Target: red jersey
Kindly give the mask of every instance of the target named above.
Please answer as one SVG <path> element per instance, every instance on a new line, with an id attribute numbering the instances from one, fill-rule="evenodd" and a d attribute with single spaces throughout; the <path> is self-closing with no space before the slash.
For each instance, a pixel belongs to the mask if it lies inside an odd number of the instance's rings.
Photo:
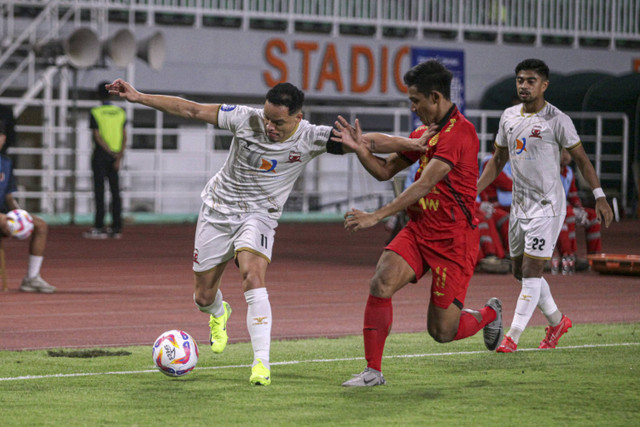
<path id="1" fill-rule="evenodd" d="M 425 153 L 410 151 L 400 153 L 412 163 L 419 159 L 420 163 L 415 178 L 416 182 L 429 161 L 434 158 L 448 163 L 452 169 L 431 191 L 407 209 L 410 219 L 415 222 L 425 239 L 443 239 L 466 232 L 475 227 L 478 222 L 474 215 L 479 170 L 478 163 L 479 141 L 474 127 L 454 106 L 440 124 L 440 131 L 430 139 Z M 427 130 L 427 126 L 421 126 L 411 133 L 410 138 L 418 138 Z"/>

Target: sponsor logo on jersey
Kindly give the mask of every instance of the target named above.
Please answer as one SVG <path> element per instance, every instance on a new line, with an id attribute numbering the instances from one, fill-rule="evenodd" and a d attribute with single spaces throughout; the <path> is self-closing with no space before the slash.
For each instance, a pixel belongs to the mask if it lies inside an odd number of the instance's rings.
<path id="1" fill-rule="evenodd" d="M 195 248 L 193 254 L 193 262 L 197 264 L 199 264 L 198 258 L 199 254 L 199 252 L 197 248 Z"/>
<path id="2" fill-rule="evenodd" d="M 289 153 L 288 162 L 288 163 L 301 162 L 301 153 L 296 151 L 292 151 Z"/>
<path id="3" fill-rule="evenodd" d="M 522 138 L 522 140 L 518 139 L 516 139 L 516 154 L 520 154 L 527 151 L 526 148 L 526 138 Z"/>
<path id="4" fill-rule="evenodd" d="M 228 112 L 233 110 L 238 107 L 236 106 L 238 105 L 232 105 L 222 104 L 220 108 L 223 111 Z"/>
<path id="5" fill-rule="evenodd" d="M 263 159 L 261 159 L 261 165 L 259 169 L 264 172 L 271 172 L 276 173 L 275 169 L 277 165 L 277 160 L 273 159 L 269 160 Z"/>
<path id="6" fill-rule="evenodd" d="M 528 136 L 531 138 L 542 138 L 540 134 L 542 130 L 541 127 L 536 125 L 536 126 L 533 127 L 530 135 Z"/>

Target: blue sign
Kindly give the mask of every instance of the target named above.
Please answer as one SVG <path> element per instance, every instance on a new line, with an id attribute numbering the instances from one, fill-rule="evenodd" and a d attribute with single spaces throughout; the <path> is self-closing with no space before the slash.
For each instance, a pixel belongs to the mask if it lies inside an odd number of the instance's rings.
<path id="1" fill-rule="evenodd" d="M 441 63 L 453 73 L 453 78 L 451 84 L 451 99 L 457 106 L 460 112 L 464 114 L 465 108 L 464 79 L 464 51 L 460 50 L 451 50 L 424 48 L 414 48 L 411 49 L 411 65 L 412 67 L 420 63 L 433 59 L 437 60 Z M 414 128 L 422 125 L 421 121 L 414 115 Z"/>

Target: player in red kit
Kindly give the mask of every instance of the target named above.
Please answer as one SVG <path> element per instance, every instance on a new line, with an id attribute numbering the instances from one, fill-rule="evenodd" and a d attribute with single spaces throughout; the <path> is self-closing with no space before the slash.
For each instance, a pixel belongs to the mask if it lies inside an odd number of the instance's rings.
<path id="1" fill-rule="evenodd" d="M 366 170 L 379 180 L 387 180 L 417 161 L 421 161 L 414 182 L 390 203 L 370 214 L 353 208 L 345 216 L 345 227 L 353 232 L 372 226 L 406 208 L 410 219 L 407 225 L 389 244 L 379 259 L 374 276 L 370 283 L 370 294 L 365 308 L 363 333 L 367 366 L 363 372 L 344 382 L 342 386 L 372 386 L 386 384 L 381 371 L 381 361 L 386 339 L 391 328 L 393 315 L 391 297 L 408 283 L 415 283 L 431 269 L 432 277 L 427 327 L 429 333 L 437 342 L 444 343 L 469 337 L 484 328 L 485 345 L 491 350 L 496 349 L 502 336 L 501 303 L 494 297 L 479 311 L 463 309 L 470 278 L 473 274 L 479 242 L 477 226 L 478 222 L 474 215 L 477 187 L 479 142 L 474 127 L 459 111 L 450 99 L 451 72 L 436 60 L 429 60 L 414 67 L 404 75 L 412 111 L 416 113 L 424 125 L 414 131 L 409 138 L 428 138 L 426 152 L 406 151 L 392 154 L 385 158 L 374 156 L 375 147 L 397 137 L 376 133 L 363 134 L 357 120 L 354 128 L 340 116 L 335 138 L 354 150 Z"/>

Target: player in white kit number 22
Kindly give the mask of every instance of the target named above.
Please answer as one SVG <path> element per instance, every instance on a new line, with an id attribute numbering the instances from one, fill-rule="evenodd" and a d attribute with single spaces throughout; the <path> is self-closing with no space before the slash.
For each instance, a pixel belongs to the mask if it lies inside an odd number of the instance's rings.
<path id="1" fill-rule="evenodd" d="M 604 220 L 607 228 L 611 222 L 613 215 L 594 169 L 587 156 L 570 117 L 544 100 L 544 93 L 549 84 L 549 69 L 543 61 L 536 59 L 527 59 L 518 64 L 515 70 L 518 95 L 521 103 L 505 110 L 502 115 L 495 143 L 496 151 L 484 170 L 478 182 L 478 194 L 496 178 L 509 159 L 513 175 L 513 195 L 509 222 L 509 240 L 514 276 L 521 282 L 522 288 L 517 302 L 513 322 L 496 352 L 507 353 L 516 351 L 518 341 L 536 307 L 540 308 L 550 324 L 539 348 L 555 348 L 559 339 L 572 325 L 571 320 L 559 311 L 550 292 L 549 285 L 542 276 L 545 262 L 551 258 L 566 212 L 566 198 L 560 175 L 560 152 L 565 147 L 576 162 L 581 172 L 593 191 L 596 202 L 595 207 L 599 221 Z"/>
<path id="2" fill-rule="evenodd" d="M 200 120 L 230 131 L 234 134 L 227 160 L 220 171 L 208 182 L 201 194 L 203 202 L 197 224 L 193 261 L 195 280 L 194 300 L 199 310 L 210 315 L 211 347 L 215 353 L 222 353 L 228 341 L 226 327 L 231 311 L 229 304 L 223 300 L 220 288 L 222 276 L 227 263 L 234 258 L 240 272 L 245 299 L 248 305 L 246 321 L 254 353 L 250 383 L 256 385 L 268 385 L 272 382 L 269 362 L 272 319 L 271 308 L 265 284 L 266 271 L 271 258 L 277 221 L 296 180 L 308 162 L 326 152 L 341 154 L 349 150 L 341 144 L 330 140 L 332 127 L 314 125 L 303 119 L 302 108 L 305 94 L 290 83 L 280 83 L 268 91 L 263 109 L 221 104 L 201 104 L 178 97 L 140 93 L 125 81 L 119 79 L 107 86 L 109 91 L 131 102 L 139 103 L 178 116 Z M 375 146 L 376 152 L 390 152 L 400 150 L 423 150 L 426 142 L 418 139 L 396 138 L 387 146 Z"/>

